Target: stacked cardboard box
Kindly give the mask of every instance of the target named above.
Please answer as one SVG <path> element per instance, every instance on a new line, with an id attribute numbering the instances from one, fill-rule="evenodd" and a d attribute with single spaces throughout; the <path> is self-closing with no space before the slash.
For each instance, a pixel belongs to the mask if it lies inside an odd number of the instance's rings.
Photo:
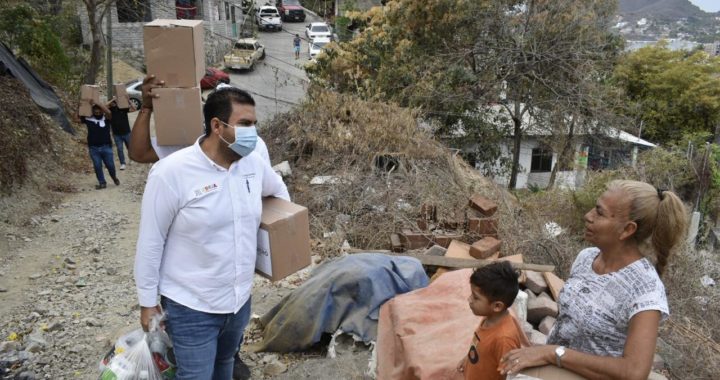
<path id="1" fill-rule="evenodd" d="M 147 73 L 155 76 L 160 81 L 164 81 L 164 88 L 153 90 L 158 97 L 153 100 L 157 145 L 191 145 L 203 132 L 202 106 L 199 83 L 205 72 L 204 49 L 203 45 L 204 39 L 202 20 L 169 20 L 157 19 L 144 26 L 144 44 Z"/>
<path id="2" fill-rule="evenodd" d="M 115 84 L 113 86 L 117 104 L 117 107 L 121 109 L 126 109 L 130 107 L 128 94 L 127 93 L 125 84 Z"/>
<path id="3" fill-rule="evenodd" d="M 99 94 L 99 90 L 98 86 L 94 85 L 81 85 L 79 109 L 78 112 L 79 116 L 92 116 L 92 105 L 91 101 L 95 103 L 100 103 Z"/>

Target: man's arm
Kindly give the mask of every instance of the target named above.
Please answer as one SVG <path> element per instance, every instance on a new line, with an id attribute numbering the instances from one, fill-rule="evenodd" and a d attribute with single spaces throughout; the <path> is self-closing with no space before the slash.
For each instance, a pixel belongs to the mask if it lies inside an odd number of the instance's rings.
<path id="1" fill-rule="evenodd" d="M 179 209 L 178 198 L 172 188 L 155 172 L 151 171 L 143 196 L 141 208 L 141 216 L 134 267 L 134 275 L 141 312 L 141 324 L 146 331 L 153 315 L 160 311 L 157 301 L 160 276 L 160 267 L 169 230 Z"/>
<path id="2" fill-rule="evenodd" d="M 97 103 L 96 103 L 92 100 L 91 99 L 91 104 L 100 108 L 105 116 L 105 117 L 107 120 L 111 120 L 112 119 L 112 115 L 110 111 L 106 105 L 101 102 Z"/>
<path id="3" fill-rule="evenodd" d="M 160 159 L 152 146 L 150 138 L 150 118 L 153 108 L 152 100 L 158 96 L 152 93 L 152 89 L 163 86 L 164 82 L 157 80 L 154 75 L 149 75 L 144 78 L 141 88 L 142 90 L 142 106 L 131 131 L 130 143 L 128 149 L 130 158 L 136 162 L 145 163 L 152 163 L 156 162 Z"/>
<path id="4" fill-rule="evenodd" d="M 134 103 L 130 101 L 130 99 L 129 95 L 125 94 L 125 96 L 126 100 L 129 105 L 129 112 L 133 112 L 137 111 L 137 110 L 134 105 Z"/>
<path id="5" fill-rule="evenodd" d="M 263 158 L 262 163 L 263 172 L 262 195 L 264 197 L 271 196 L 284 199 L 285 200 L 290 201 L 288 190 L 282 179 L 282 177 L 277 174 L 267 162 Z"/>

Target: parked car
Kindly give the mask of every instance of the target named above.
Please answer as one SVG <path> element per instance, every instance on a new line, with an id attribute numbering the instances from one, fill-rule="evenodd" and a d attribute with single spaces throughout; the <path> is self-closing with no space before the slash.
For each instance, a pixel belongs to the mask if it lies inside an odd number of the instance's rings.
<path id="1" fill-rule="evenodd" d="M 324 37 L 318 37 L 311 41 L 308 45 L 308 51 L 310 59 L 314 60 L 318 54 L 322 51 L 327 44 L 331 42 L 330 38 Z"/>
<path id="2" fill-rule="evenodd" d="M 255 19 L 257 24 L 260 30 L 266 30 L 271 29 L 278 30 L 282 30 L 282 21 L 280 17 L 279 13 L 276 7 L 272 6 L 263 6 L 257 11 Z"/>
<path id="3" fill-rule="evenodd" d="M 243 69 L 252 70 L 257 61 L 265 58 L 265 47 L 259 43 L 257 39 L 251 38 L 246 38 L 242 39 L 239 39 L 234 45 L 230 53 L 224 56 L 224 62 L 226 68 L 233 69 Z"/>
<path id="4" fill-rule="evenodd" d="M 142 79 L 138 79 L 127 82 L 125 85 L 127 93 L 130 101 L 136 109 L 140 109 L 142 105 L 142 95 L 141 91 Z"/>
<path id="5" fill-rule="evenodd" d="M 308 38 L 308 39 L 312 40 L 319 37 L 324 37 L 332 39 L 332 32 L 330 28 L 326 23 L 322 22 L 315 22 L 307 25 L 305 30 L 305 34 Z"/>
<path id="6" fill-rule="evenodd" d="M 277 0 L 276 5 L 279 12 L 283 21 L 297 21 L 301 22 L 305 21 L 306 15 L 304 9 L 298 0 Z"/>
<path id="7" fill-rule="evenodd" d="M 230 84 L 230 79 L 229 75 L 221 70 L 211 67 L 207 67 L 205 76 L 200 80 L 200 86 L 202 90 L 213 89 L 220 83 Z"/>

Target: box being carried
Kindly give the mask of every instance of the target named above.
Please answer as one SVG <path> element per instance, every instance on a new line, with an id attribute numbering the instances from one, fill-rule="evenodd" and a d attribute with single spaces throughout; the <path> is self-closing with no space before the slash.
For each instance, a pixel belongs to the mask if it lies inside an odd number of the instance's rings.
<path id="1" fill-rule="evenodd" d="M 78 112 L 79 116 L 83 116 L 87 117 L 92 116 L 92 107 L 91 100 L 96 103 L 100 103 L 99 94 L 99 87 L 96 85 L 81 85 L 80 96 L 79 108 Z"/>
<path id="2" fill-rule="evenodd" d="M 130 108 L 129 99 L 126 89 L 126 86 L 123 84 L 115 84 L 113 86 L 116 99 L 117 107 L 121 109 L 126 109 Z"/>
<path id="3" fill-rule="evenodd" d="M 153 100 L 154 113 L 157 144 L 162 146 L 169 145 L 189 146 L 194 144 L 203 132 L 203 119 L 200 87 L 193 88 L 156 88 L 152 90 L 158 97 Z"/>
<path id="4" fill-rule="evenodd" d="M 144 50 L 147 72 L 156 76 L 158 80 L 165 81 L 165 87 L 197 87 L 205 72 L 204 36 L 202 20 L 173 20 L 157 19 L 144 25 Z"/>
<path id="5" fill-rule="evenodd" d="M 263 199 L 263 206 L 260 229 L 258 233 L 256 267 L 256 272 L 272 281 L 278 281 L 311 264 L 309 230 L 309 216 L 307 208 L 278 198 L 269 197 Z"/>

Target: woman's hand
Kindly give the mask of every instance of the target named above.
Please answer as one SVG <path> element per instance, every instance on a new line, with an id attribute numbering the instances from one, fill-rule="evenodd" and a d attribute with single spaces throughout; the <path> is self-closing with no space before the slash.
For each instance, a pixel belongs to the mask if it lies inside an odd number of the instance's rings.
<path id="1" fill-rule="evenodd" d="M 501 374 L 515 374 L 526 368 L 540 366 L 548 364 L 554 364 L 554 351 L 556 346 L 543 345 L 517 349 L 508 352 L 501 360 L 499 369 Z"/>

